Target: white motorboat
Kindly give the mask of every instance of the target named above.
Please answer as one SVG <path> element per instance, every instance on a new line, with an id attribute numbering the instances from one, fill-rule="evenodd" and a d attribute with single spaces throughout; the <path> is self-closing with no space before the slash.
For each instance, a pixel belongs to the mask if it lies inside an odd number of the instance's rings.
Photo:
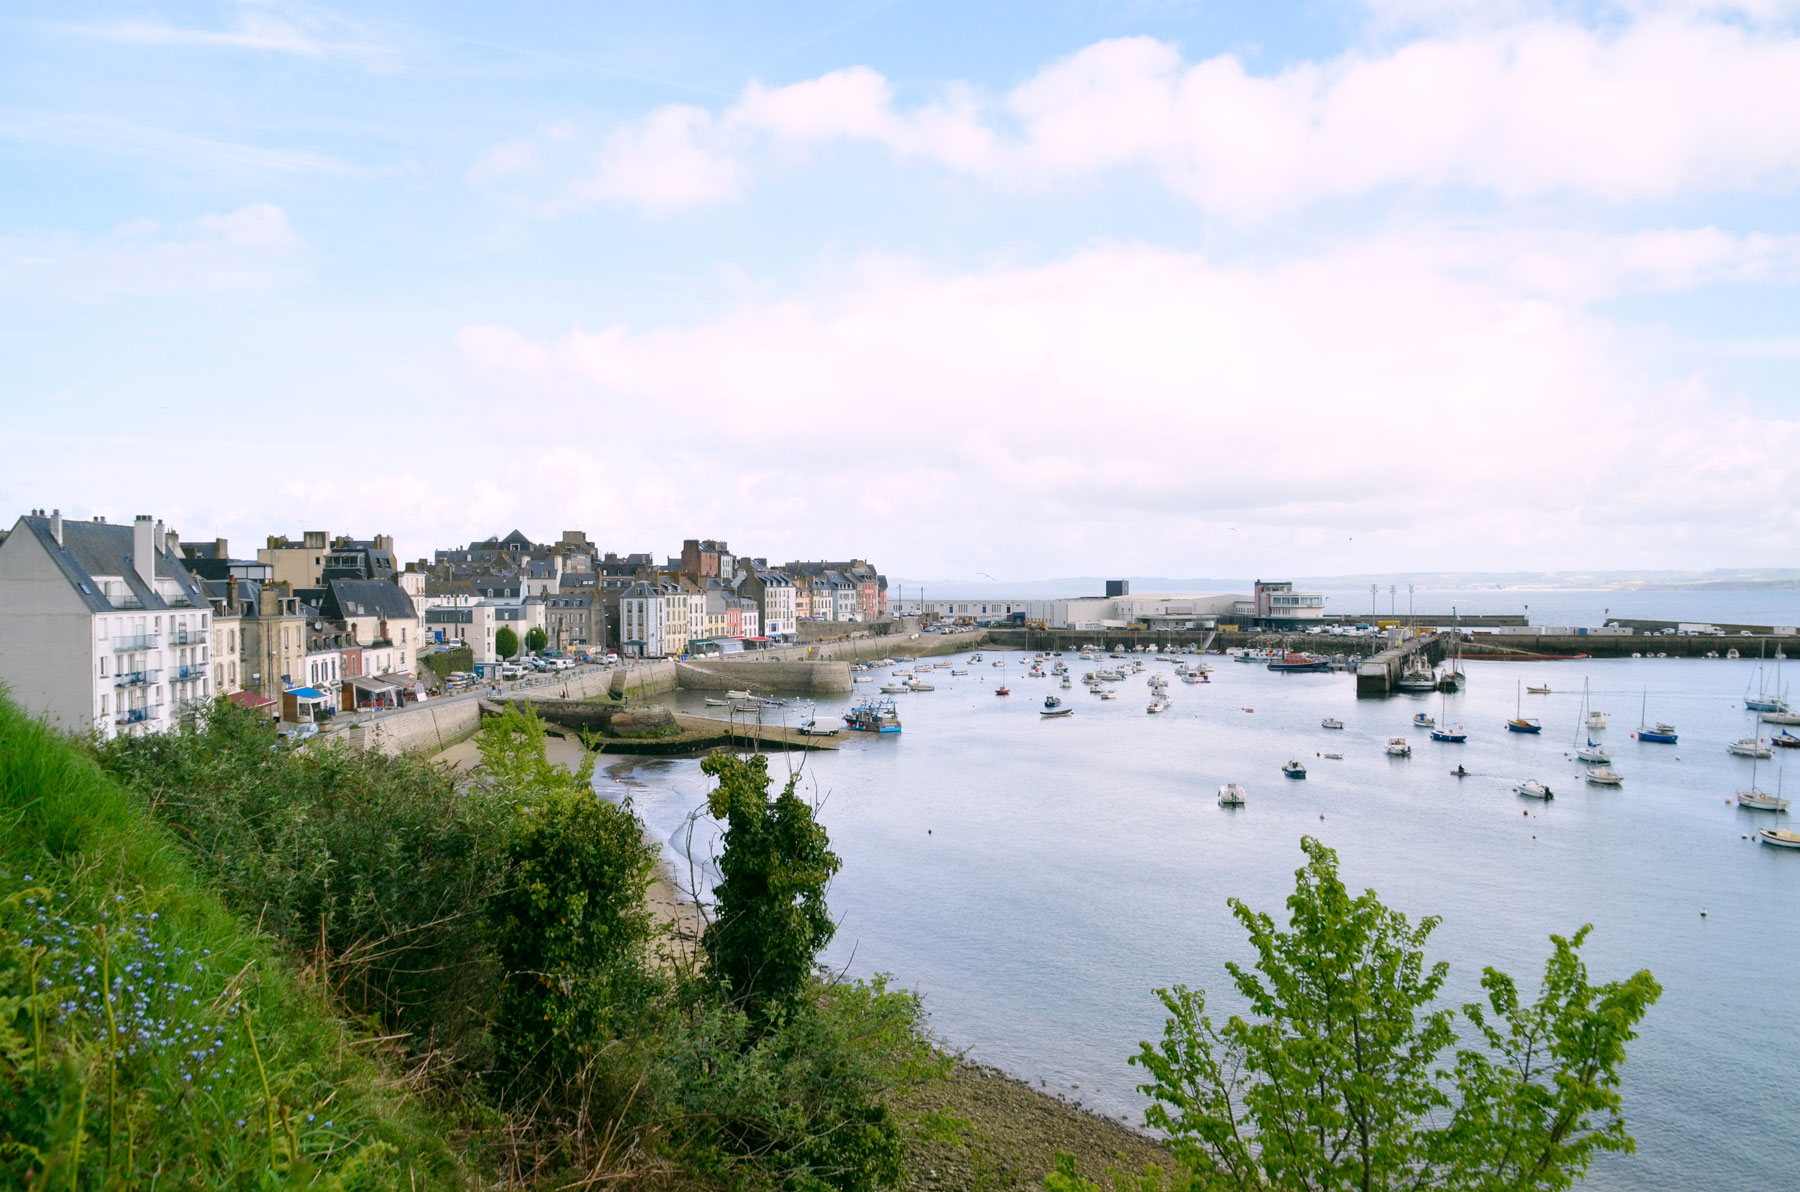
<path id="1" fill-rule="evenodd" d="M 866 674 L 857 674 L 852 681 L 855 683 L 872 683 L 875 681 L 874 676 Z"/>
<path id="2" fill-rule="evenodd" d="M 965 669 L 952 668 L 949 674 L 953 677 L 961 677 L 969 675 L 969 670 Z"/>
<path id="3" fill-rule="evenodd" d="M 1758 834 L 1759 842 L 1779 847 L 1793 849 L 1800 849 L 1800 832 L 1788 829 L 1775 828 L 1760 830 Z"/>
<path id="4" fill-rule="evenodd" d="M 1606 765 L 1601 765 L 1587 770 L 1585 776 L 1587 782 L 1594 785 L 1617 787 L 1622 785 L 1623 776 Z"/>
<path id="5" fill-rule="evenodd" d="M 1321 720 L 1321 727 L 1330 730 L 1342 730 L 1344 727 L 1344 722 L 1335 718 L 1327 717 Z"/>
<path id="6" fill-rule="evenodd" d="M 1540 781 L 1533 779 L 1527 779 L 1515 785 L 1513 789 L 1516 794 L 1526 797 L 1547 800 L 1553 798 L 1553 792 Z"/>
<path id="7" fill-rule="evenodd" d="M 911 689 L 904 683 L 884 683 L 879 688 L 880 692 L 884 694 L 899 694 L 906 693 Z"/>
<path id="8" fill-rule="evenodd" d="M 1604 731 L 1607 727 L 1607 717 L 1604 712 L 1596 710 L 1589 710 L 1586 719 L 1586 727 L 1591 731 Z"/>
<path id="9" fill-rule="evenodd" d="M 995 668 L 1004 668 L 1006 665 L 1006 661 L 1002 659 L 1003 660 L 996 660 L 992 662 L 991 666 Z"/>
<path id="10" fill-rule="evenodd" d="M 1762 759 L 1773 757 L 1771 748 L 1761 743 L 1756 737 L 1746 737 L 1730 743 L 1726 746 L 1726 751 L 1734 755 Z"/>
<path id="11" fill-rule="evenodd" d="M 1159 714 L 1166 711 L 1170 706 L 1170 701 L 1159 697 L 1151 700 L 1146 709 L 1147 714 Z"/>
<path id="12" fill-rule="evenodd" d="M 1405 757 L 1411 756 L 1412 750 L 1405 737 L 1389 737 L 1386 746 L 1386 751 L 1390 756 Z"/>
<path id="13" fill-rule="evenodd" d="M 1424 729 L 1430 729 L 1436 727 L 1436 721 L 1430 714 L 1423 712 L 1415 714 L 1412 720 L 1414 727 Z"/>
<path id="14" fill-rule="evenodd" d="M 1041 716 L 1047 718 L 1054 718 L 1072 715 L 1074 708 L 1064 705 L 1057 696 L 1047 696 L 1040 711 Z"/>
<path id="15" fill-rule="evenodd" d="M 1113 700 L 1117 698 L 1116 692 L 1108 688 L 1101 688 L 1097 693 L 1100 699 L 1105 700 Z"/>
<path id="16" fill-rule="evenodd" d="M 1343 760 L 1344 756 L 1343 754 L 1334 752 L 1329 752 L 1322 755 L 1326 760 Z"/>
<path id="17" fill-rule="evenodd" d="M 915 678 L 906 682 L 904 686 L 908 691 L 915 692 L 930 692 L 935 691 L 935 685 L 921 681 Z"/>
<path id="18" fill-rule="evenodd" d="M 705 697 L 703 702 L 707 706 L 731 706 L 733 701 L 725 698 Z"/>
<path id="19" fill-rule="evenodd" d="M 1218 804 L 1222 807 L 1241 807 L 1245 805 L 1245 796 L 1242 787 L 1235 783 L 1228 783 L 1219 787 L 1218 794 Z"/>

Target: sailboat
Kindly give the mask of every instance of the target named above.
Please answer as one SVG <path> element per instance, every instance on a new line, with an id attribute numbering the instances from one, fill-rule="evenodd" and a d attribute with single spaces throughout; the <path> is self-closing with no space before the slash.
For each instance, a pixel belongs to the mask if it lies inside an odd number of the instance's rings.
<path id="1" fill-rule="evenodd" d="M 1585 737 L 1583 728 L 1590 697 L 1588 680 L 1584 679 L 1582 710 L 1578 717 L 1574 739 L 1575 755 L 1581 762 L 1598 765 L 1604 765 L 1612 760 L 1611 754 L 1589 737 Z"/>
<path id="2" fill-rule="evenodd" d="M 1778 792 L 1774 794 L 1760 791 L 1755 784 L 1755 765 L 1753 760 L 1752 781 L 1749 791 L 1737 791 L 1737 803 L 1741 808 L 1781 812 L 1787 812 L 1790 802 L 1780 795 L 1782 773 L 1778 772 Z"/>
<path id="3" fill-rule="evenodd" d="M 1748 710 L 1767 713 L 1788 713 L 1791 709 L 1781 696 L 1779 674 L 1777 668 L 1776 691 L 1772 696 L 1768 691 L 1763 664 L 1763 645 L 1759 643 L 1759 660 L 1757 670 L 1752 680 L 1758 687 L 1757 693 L 1754 697 L 1750 695 L 1748 684 L 1746 690 L 1745 705 Z"/>
<path id="4" fill-rule="evenodd" d="M 1678 739 L 1675 727 L 1660 721 L 1653 725 L 1646 723 L 1647 703 L 1647 690 L 1646 688 L 1640 715 L 1640 725 L 1635 735 L 1639 741 L 1676 744 Z"/>
<path id="5" fill-rule="evenodd" d="M 1466 733 L 1461 725 L 1452 726 L 1448 724 L 1447 715 L 1447 693 L 1441 701 L 1441 715 L 1444 722 L 1440 725 L 1432 727 L 1429 738 L 1434 741 L 1448 743 L 1466 743 Z"/>
<path id="6" fill-rule="evenodd" d="M 1542 727 L 1539 721 L 1522 717 L 1522 680 L 1518 685 L 1520 690 L 1516 691 L 1516 700 L 1515 717 L 1507 722 L 1507 730 L 1518 733 L 1540 733 Z"/>

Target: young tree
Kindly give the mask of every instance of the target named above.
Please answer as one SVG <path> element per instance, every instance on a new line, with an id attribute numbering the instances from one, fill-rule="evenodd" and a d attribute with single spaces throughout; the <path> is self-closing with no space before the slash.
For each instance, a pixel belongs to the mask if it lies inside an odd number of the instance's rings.
<path id="1" fill-rule="evenodd" d="M 503 660 L 509 659 L 518 653 L 520 643 L 517 633 L 510 627 L 503 626 L 495 633 L 495 650 Z"/>
<path id="2" fill-rule="evenodd" d="M 1454 1039 L 1451 1010 L 1435 1006 L 1449 967 L 1425 963 L 1424 946 L 1439 920 L 1429 916 L 1414 926 L 1368 891 L 1352 899 L 1338 876 L 1335 852 L 1306 837 L 1307 863 L 1297 872 L 1288 931 L 1234 898 L 1229 904 L 1258 955 L 1252 970 L 1231 962 L 1226 968 L 1254 1017 L 1233 1016 L 1220 1028 L 1205 1016 L 1205 993 L 1182 987 L 1158 991 L 1170 1014 L 1160 1046 L 1145 1043 L 1132 1061 L 1149 1072 L 1147 1123 L 1168 1132 L 1180 1163 L 1211 1189 L 1532 1189 L 1565 1188 L 1584 1172 L 1595 1150 L 1630 1150 L 1616 1088 L 1627 1041 L 1661 990 L 1647 971 L 1599 988 L 1589 985 L 1577 952 L 1589 929 L 1568 940 L 1556 937 L 1539 1000 L 1522 1008 L 1510 977 L 1488 968 L 1489 1008 L 1465 1007 L 1488 1051 L 1458 1050 L 1454 1073 L 1438 1066 Z"/>
<path id="3" fill-rule="evenodd" d="M 525 638 L 525 649 L 531 653 L 537 653 L 543 650 L 548 643 L 548 636 L 544 629 L 540 627 L 534 626 L 527 631 Z"/>
<path id="4" fill-rule="evenodd" d="M 712 971 L 733 999 L 758 1019 L 781 1005 L 791 1004 L 803 991 L 817 955 L 834 934 L 825 899 L 826 887 L 841 865 L 811 807 L 796 794 L 798 778 L 790 778 L 780 795 L 771 801 L 766 756 L 742 758 L 721 751 L 704 760 L 702 770 L 720 782 L 708 798 L 711 814 L 726 824 L 715 892 L 716 916 L 701 940 Z"/>

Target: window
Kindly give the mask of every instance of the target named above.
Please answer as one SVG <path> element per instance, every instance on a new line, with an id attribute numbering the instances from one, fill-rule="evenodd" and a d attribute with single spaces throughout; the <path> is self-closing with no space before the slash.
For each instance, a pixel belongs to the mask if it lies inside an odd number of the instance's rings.
<path id="1" fill-rule="evenodd" d="M 107 659 L 103 654 L 99 661 L 99 677 L 103 679 L 107 676 Z"/>
<path id="2" fill-rule="evenodd" d="M 103 718 L 108 715 L 109 707 L 109 697 L 103 693 L 100 698 L 100 714 Z"/>

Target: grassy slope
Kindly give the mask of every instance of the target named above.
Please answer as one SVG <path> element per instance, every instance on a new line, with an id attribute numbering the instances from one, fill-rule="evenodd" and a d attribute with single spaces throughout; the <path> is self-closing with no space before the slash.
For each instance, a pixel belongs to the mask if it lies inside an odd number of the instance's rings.
<path id="1" fill-rule="evenodd" d="M 438 1122 L 389 1084 L 324 1001 L 299 981 L 268 942 L 241 923 L 197 880 L 163 830 L 82 751 L 0 699 L 0 1184 L 52 1179 L 61 1187 L 97 1187 L 114 1179 L 165 1187 L 461 1187 L 468 1181 Z M 23 997 L 34 984 L 45 994 L 35 1005 Z"/>

